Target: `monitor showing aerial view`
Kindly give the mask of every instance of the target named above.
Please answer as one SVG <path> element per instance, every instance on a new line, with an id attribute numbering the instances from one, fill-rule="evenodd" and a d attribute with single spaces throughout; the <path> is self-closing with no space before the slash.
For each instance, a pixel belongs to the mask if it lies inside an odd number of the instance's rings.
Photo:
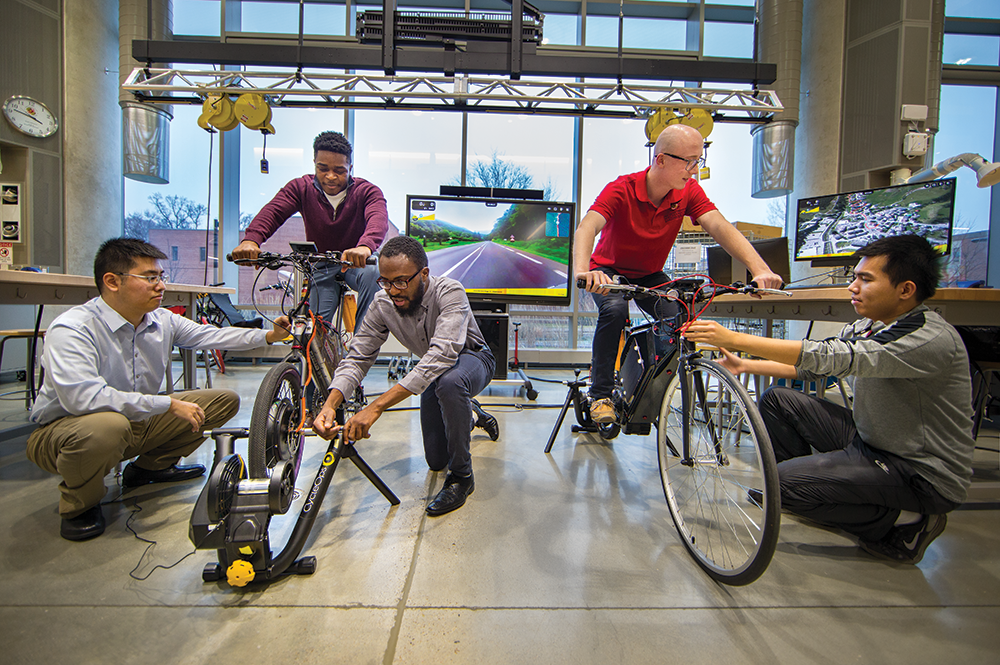
<path id="1" fill-rule="evenodd" d="M 873 241 L 883 237 L 907 234 L 916 234 L 924 237 L 946 255 L 950 250 L 955 191 L 955 178 L 944 179 L 799 200 L 795 241 L 795 260 L 832 259 L 850 257 L 856 250 Z"/>
<path id="2" fill-rule="evenodd" d="M 427 251 L 431 274 L 453 278 L 462 283 L 472 300 L 561 305 L 569 304 L 570 295 L 572 230 L 575 224 L 575 205 L 571 203 L 523 200 L 409 195 L 407 199 L 407 235 L 419 239 Z"/>

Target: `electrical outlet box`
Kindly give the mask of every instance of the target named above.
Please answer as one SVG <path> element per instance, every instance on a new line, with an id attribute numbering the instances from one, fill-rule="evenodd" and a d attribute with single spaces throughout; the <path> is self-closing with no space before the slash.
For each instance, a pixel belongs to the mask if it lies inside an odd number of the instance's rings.
<path id="1" fill-rule="evenodd" d="M 903 152 L 904 156 L 909 157 L 921 156 L 926 154 L 928 150 L 928 135 L 925 133 L 911 132 L 904 135 L 903 146 Z"/>
<path id="2" fill-rule="evenodd" d="M 915 105 L 906 104 L 902 105 L 901 118 L 902 121 L 926 121 L 928 114 L 928 107 L 925 105 Z"/>

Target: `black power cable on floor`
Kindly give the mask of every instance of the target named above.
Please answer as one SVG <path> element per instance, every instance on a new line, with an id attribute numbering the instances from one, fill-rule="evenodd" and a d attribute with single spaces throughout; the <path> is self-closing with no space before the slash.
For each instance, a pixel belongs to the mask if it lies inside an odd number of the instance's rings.
<path id="1" fill-rule="evenodd" d="M 130 577 L 138 581 L 145 581 L 158 569 L 170 569 L 176 566 L 189 557 L 196 553 L 196 549 L 186 554 L 172 564 L 167 565 L 157 564 L 144 576 L 138 576 L 134 573 L 140 568 L 147 554 L 153 546 L 157 544 L 157 541 L 148 539 L 139 535 L 132 525 L 136 515 L 142 511 L 142 508 L 138 501 L 138 498 L 133 497 L 129 516 L 126 521 L 126 527 L 133 535 L 139 541 L 147 544 L 135 566 L 129 573 Z M 127 492 L 124 490 L 116 498 L 106 502 L 102 502 L 102 506 L 117 503 L 126 504 L 122 497 Z"/>

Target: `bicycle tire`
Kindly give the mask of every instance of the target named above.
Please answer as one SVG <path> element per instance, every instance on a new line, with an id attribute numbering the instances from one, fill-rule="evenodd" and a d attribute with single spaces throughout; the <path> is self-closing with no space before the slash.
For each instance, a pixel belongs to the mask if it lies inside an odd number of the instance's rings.
<path id="1" fill-rule="evenodd" d="M 225 373 L 224 350 L 214 349 L 211 351 L 214 363 L 218 371 L 223 374 Z"/>
<path id="2" fill-rule="evenodd" d="M 598 432 L 602 439 L 607 440 L 611 440 L 617 437 L 621 431 L 621 425 L 615 421 L 610 423 L 598 423 Z"/>
<path id="3" fill-rule="evenodd" d="M 578 425 L 585 427 L 590 426 L 592 423 L 589 413 L 589 401 L 578 393 L 573 398 L 573 404 L 574 412 Z"/>
<path id="4" fill-rule="evenodd" d="M 689 462 L 682 462 L 682 388 L 679 373 L 670 383 L 663 397 L 658 423 L 657 444 L 661 480 L 672 519 L 684 545 L 695 560 L 714 580 L 737 587 L 751 583 L 761 576 L 771 561 L 776 546 L 780 522 L 780 496 L 775 458 L 763 420 L 745 388 L 728 371 L 711 361 L 695 358 L 688 373 L 690 400 L 688 416 L 690 420 Z M 749 489 L 762 491 L 763 506 L 749 494 Z"/>
<path id="5" fill-rule="evenodd" d="M 268 371 L 257 393 L 251 416 L 248 449 L 248 469 L 251 479 L 269 478 L 269 471 L 281 460 L 294 460 L 296 473 L 302 450 L 303 434 L 296 429 L 301 417 L 301 404 L 302 388 L 300 372 L 296 365 L 287 361 L 283 361 Z"/>

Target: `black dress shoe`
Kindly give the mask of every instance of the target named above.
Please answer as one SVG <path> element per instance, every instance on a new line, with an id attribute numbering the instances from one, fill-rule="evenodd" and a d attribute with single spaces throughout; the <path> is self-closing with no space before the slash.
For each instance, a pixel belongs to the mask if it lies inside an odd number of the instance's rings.
<path id="1" fill-rule="evenodd" d="M 106 523 L 100 504 L 94 506 L 74 518 L 63 518 L 61 523 L 60 534 L 64 539 L 75 541 L 85 540 L 99 536 L 105 531 Z"/>
<path id="2" fill-rule="evenodd" d="M 474 426 L 485 430 L 493 441 L 497 440 L 499 436 L 499 426 L 496 418 L 485 411 L 476 400 L 472 400 L 472 407 L 477 417 Z"/>
<path id="3" fill-rule="evenodd" d="M 473 493 L 475 487 L 474 476 L 462 477 L 449 473 L 445 480 L 444 486 L 427 507 L 425 512 L 432 516 L 442 515 L 461 507 L 465 503 L 468 496 Z"/>
<path id="4" fill-rule="evenodd" d="M 153 471 L 140 468 L 133 463 L 129 463 L 122 472 L 122 486 L 125 490 L 151 483 L 181 481 L 196 478 L 203 475 L 207 469 L 202 465 L 179 466 L 175 464 L 165 469 Z"/>

